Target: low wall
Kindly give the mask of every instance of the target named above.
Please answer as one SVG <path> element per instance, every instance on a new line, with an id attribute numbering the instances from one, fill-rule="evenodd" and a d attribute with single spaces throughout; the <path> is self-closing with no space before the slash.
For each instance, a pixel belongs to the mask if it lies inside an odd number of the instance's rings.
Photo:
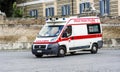
<path id="1" fill-rule="evenodd" d="M 32 43 L 36 37 L 37 35 L 37 34 L 43 25 L 35 24 L 0 24 L 0 50 L 4 50 L 8 49 L 6 50 L 13 49 L 30 49 L 32 44 Z M 120 48 L 120 31 L 119 33 L 120 29 L 120 26 L 115 26 L 117 27 L 113 26 L 114 27 L 108 26 L 103 26 L 103 34 L 104 48 L 112 48 L 117 49 L 115 48 Z"/>
<path id="2" fill-rule="evenodd" d="M 32 43 L 36 37 L 38 32 L 39 32 L 41 28 L 43 25 L 35 24 L 0 24 L 0 50 L 4 50 L 8 49 L 6 50 L 13 49 L 30 49 L 32 44 Z"/>
<path id="3" fill-rule="evenodd" d="M 32 42 L 17 42 L 13 43 L 0 43 L 0 50 L 20 50 L 23 49 L 21 50 L 26 49 L 30 49 L 32 44 Z"/>
<path id="4" fill-rule="evenodd" d="M 106 48 L 115 48 L 113 49 L 118 48 L 120 49 L 120 38 L 104 38 L 103 40 L 104 44 L 103 47 Z"/>
<path id="5" fill-rule="evenodd" d="M 17 42 L 13 43 L 0 43 L 0 50 L 20 50 L 27 49 L 31 49 L 32 43 L 33 42 Z M 119 38 L 115 39 L 109 39 L 105 38 L 104 40 L 103 38 L 104 43 L 103 48 L 109 48 L 116 49 L 120 49 L 120 38 L 118 39 Z"/>

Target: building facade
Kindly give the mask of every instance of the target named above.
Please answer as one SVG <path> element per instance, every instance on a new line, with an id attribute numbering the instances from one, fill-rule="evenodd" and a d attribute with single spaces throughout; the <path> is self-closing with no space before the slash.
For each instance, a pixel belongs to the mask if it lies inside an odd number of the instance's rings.
<path id="1" fill-rule="evenodd" d="M 99 12 L 101 16 L 107 15 L 110 16 L 120 16 L 120 0 L 24 0 L 20 2 L 18 2 L 18 7 L 20 7 L 24 9 L 24 16 L 40 17 L 56 16 L 63 16 L 70 15 L 81 14 L 86 11 L 91 11 L 91 10 Z"/>

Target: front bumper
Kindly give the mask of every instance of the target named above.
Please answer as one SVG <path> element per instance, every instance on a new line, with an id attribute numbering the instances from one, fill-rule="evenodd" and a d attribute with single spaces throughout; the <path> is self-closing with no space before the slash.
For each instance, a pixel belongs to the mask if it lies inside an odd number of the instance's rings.
<path id="1" fill-rule="evenodd" d="M 37 45 L 33 44 L 32 47 L 32 53 L 36 55 L 37 54 L 57 54 L 58 52 L 59 44 L 57 43 L 53 44 L 48 44 L 44 45 L 38 44 Z"/>

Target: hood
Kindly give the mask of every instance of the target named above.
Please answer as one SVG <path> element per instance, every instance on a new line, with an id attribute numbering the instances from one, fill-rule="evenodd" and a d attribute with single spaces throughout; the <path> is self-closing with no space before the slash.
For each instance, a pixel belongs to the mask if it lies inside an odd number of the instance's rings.
<path id="1" fill-rule="evenodd" d="M 36 38 L 34 42 L 32 43 L 35 44 L 48 44 L 56 42 L 57 37 L 56 39 L 56 37 L 50 37 L 46 38 Z"/>

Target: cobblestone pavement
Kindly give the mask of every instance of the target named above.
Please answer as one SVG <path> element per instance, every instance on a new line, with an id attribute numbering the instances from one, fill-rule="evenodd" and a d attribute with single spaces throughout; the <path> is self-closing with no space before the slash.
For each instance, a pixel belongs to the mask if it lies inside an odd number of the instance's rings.
<path id="1" fill-rule="evenodd" d="M 33 55 L 32 55 L 30 51 L 0 51 L 0 72 L 120 72 L 120 50 L 98 50 L 100 51 L 96 54 L 91 54 L 88 52 L 84 52 L 84 53 L 82 52 L 78 53 L 75 55 L 70 55 L 68 54 L 67 56 L 58 58 L 59 57 L 53 56 L 45 56 L 42 58 L 37 58 Z"/>

